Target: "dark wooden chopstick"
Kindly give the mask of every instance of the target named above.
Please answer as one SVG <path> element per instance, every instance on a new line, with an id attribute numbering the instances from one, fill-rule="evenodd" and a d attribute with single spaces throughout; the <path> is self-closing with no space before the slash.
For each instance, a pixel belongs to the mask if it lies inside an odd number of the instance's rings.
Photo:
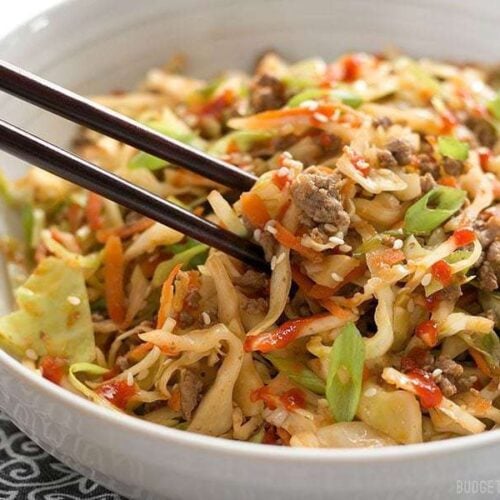
<path id="1" fill-rule="evenodd" d="M 0 120 L 0 149 L 31 163 L 67 180 L 99 194 L 123 206 L 133 210 L 206 244 L 222 251 L 254 267 L 264 270 L 268 269 L 260 248 L 251 242 L 217 226 L 166 200 L 95 165 L 49 143 L 7 122 Z"/>
<path id="2" fill-rule="evenodd" d="M 87 127 L 167 161 L 173 163 L 228 187 L 242 191 L 249 190 L 257 179 L 254 175 L 163 135 L 133 120 L 22 69 L 0 59 L 0 89 L 79 124 Z"/>

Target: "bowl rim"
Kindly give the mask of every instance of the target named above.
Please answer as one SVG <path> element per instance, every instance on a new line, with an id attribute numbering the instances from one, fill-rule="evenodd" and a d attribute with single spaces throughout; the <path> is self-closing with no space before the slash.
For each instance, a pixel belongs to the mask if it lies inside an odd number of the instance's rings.
<path id="1" fill-rule="evenodd" d="M 260 462 L 284 462 L 297 464 L 304 462 L 332 464 L 387 462 L 425 458 L 435 458 L 455 452 L 471 451 L 485 446 L 500 444 L 500 429 L 487 431 L 476 435 L 461 436 L 440 441 L 375 448 L 298 448 L 264 445 L 248 442 L 226 439 L 170 428 L 103 407 L 81 396 L 50 382 L 9 354 L 0 348 L 0 364 L 38 393 L 59 404 L 66 405 L 90 418 L 97 418 L 124 432 L 134 432 L 139 437 L 155 438 L 164 442 L 206 451 L 210 451 L 240 459 L 258 458 Z M 79 2 L 75 0 L 61 0 L 55 4 L 41 10 L 0 34 L 0 46 L 30 30 L 30 25 L 41 16 L 51 16 L 59 11 L 74 8 Z M 3 410 L 10 416 L 8 410 Z"/>

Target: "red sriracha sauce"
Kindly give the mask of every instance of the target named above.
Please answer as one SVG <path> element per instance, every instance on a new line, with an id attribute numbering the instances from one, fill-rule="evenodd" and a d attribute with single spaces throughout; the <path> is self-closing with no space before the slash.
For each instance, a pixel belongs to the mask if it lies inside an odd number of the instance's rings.
<path id="1" fill-rule="evenodd" d="M 470 243 L 474 242 L 476 237 L 474 231 L 467 229 L 460 229 L 455 231 L 453 235 L 453 239 L 455 244 L 458 248 L 469 245 Z"/>
<path id="2" fill-rule="evenodd" d="M 419 347 L 415 347 L 410 350 L 406 356 L 401 359 L 401 369 L 404 373 L 408 373 L 417 368 L 421 368 L 426 363 L 426 359 L 428 355 L 428 351 L 425 349 Z"/>
<path id="3" fill-rule="evenodd" d="M 343 80 L 347 82 L 351 82 L 359 78 L 360 74 L 361 66 L 361 59 L 356 55 L 352 55 L 344 58 L 342 62 L 343 64 Z"/>
<path id="4" fill-rule="evenodd" d="M 415 331 L 415 335 L 423 341 L 427 345 L 430 347 L 436 346 L 437 342 L 438 331 L 436 322 L 432 320 L 428 320 L 421 323 L 416 327 Z"/>
<path id="5" fill-rule="evenodd" d="M 282 403 L 286 410 L 291 411 L 300 408 L 305 408 L 305 395 L 303 391 L 297 388 L 294 388 L 287 391 L 281 395 L 280 399 Z"/>
<path id="6" fill-rule="evenodd" d="M 435 310 L 439 305 L 442 300 L 443 300 L 441 292 L 437 292 L 433 294 L 424 298 L 425 302 L 425 306 L 427 310 L 431 312 Z"/>
<path id="7" fill-rule="evenodd" d="M 441 391 L 433 379 L 431 374 L 420 369 L 417 368 L 410 371 L 407 375 L 409 377 L 417 395 L 419 396 L 421 405 L 422 407 L 427 409 L 436 407 L 441 403 L 443 396 Z"/>
<path id="8" fill-rule="evenodd" d="M 265 353 L 284 348 L 298 337 L 302 329 L 315 318 L 303 318 L 288 321 L 276 329 L 270 332 L 266 332 L 256 335 L 247 337 L 244 344 L 244 348 L 246 352 L 259 351 Z"/>
<path id="9" fill-rule="evenodd" d="M 478 149 L 478 153 L 480 165 L 483 170 L 487 171 L 488 167 L 488 164 L 491 156 L 491 152 L 490 148 L 482 147 Z"/>
<path id="10" fill-rule="evenodd" d="M 65 373 L 66 361 L 62 358 L 50 356 L 45 356 L 41 361 L 39 367 L 41 371 L 42 376 L 48 380 L 60 386 L 60 384 Z"/>
<path id="11" fill-rule="evenodd" d="M 126 408 L 129 401 L 137 392 L 136 387 L 128 385 L 127 381 L 118 379 L 113 381 L 105 382 L 96 389 L 96 393 L 109 401 L 114 405 L 122 410 Z"/>
<path id="12" fill-rule="evenodd" d="M 441 260 L 432 265 L 431 269 L 431 273 L 433 277 L 441 283 L 445 287 L 449 285 L 452 281 L 452 269 L 450 265 L 443 260 Z"/>

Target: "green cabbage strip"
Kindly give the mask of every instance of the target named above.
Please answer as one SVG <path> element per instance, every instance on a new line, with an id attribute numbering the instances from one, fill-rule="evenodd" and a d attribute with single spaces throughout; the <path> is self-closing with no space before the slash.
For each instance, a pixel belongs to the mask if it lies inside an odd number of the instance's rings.
<path id="1" fill-rule="evenodd" d="M 157 267 L 153 276 L 152 283 L 155 288 L 161 286 L 172 270 L 176 265 L 181 264 L 184 269 L 188 264 L 194 266 L 199 265 L 203 262 L 199 260 L 193 261 L 197 257 L 205 257 L 209 248 L 207 245 L 195 242 L 194 246 L 191 246 L 185 250 L 181 250 L 177 252 L 173 251 L 175 255 L 167 261 L 160 263 Z M 171 245 L 170 247 L 175 247 L 175 245 Z"/>
<path id="2" fill-rule="evenodd" d="M 466 192 L 459 189 L 444 186 L 440 186 L 433 189 L 427 193 L 415 203 L 409 207 L 405 215 L 404 224 L 404 230 L 406 234 L 427 234 L 442 224 L 460 209 L 466 198 Z"/>
<path id="3" fill-rule="evenodd" d="M 451 136 L 440 136 L 438 139 L 438 150 L 441 155 L 457 160 L 465 160 L 468 158 L 469 150 L 469 146 L 467 143 L 459 141 L 459 140 Z"/>
<path id="4" fill-rule="evenodd" d="M 500 96 L 498 93 L 493 99 L 488 102 L 487 107 L 488 109 L 495 119 L 500 120 Z"/>
<path id="5" fill-rule="evenodd" d="M 284 374 L 292 381 L 317 394 L 321 395 L 325 395 L 325 382 L 301 362 L 281 357 L 275 354 L 267 354 L 265 357 L 277 368 L 279 372 Z"/>
<path id="6" fill-rule="evenodd" d="M 28 349 L 34 350 L 39 357 L 47 355 L 65 358 L 70 363 L 92 361 L 95 356 L 94 335 L 89 304 L 84 276 L 81 269 L 67 265 L 64 261 L 50 256 L 43 260 L 24 284 L 17 289 L 15 295 L 19 309 L 0 318 L 0 346 L 22 358 Z"/>
<path id="7" fill-rule="evenodd" d="M 72 364 L 69 369 L 69 380 L 73 387 L 80 392 L 86 397 L 92 401 L 108 408 L 115 410 L 118 409 L 104 398 L 100 396 L 77 378 L 76 373 L 83 373 L 95 377 L 99 377 L 109 372 L 108 368 L 105 368 L 91 363 L 83 362 Z"/>
<path id="8" fill-rule="evenodd" d="M 297 94 L 290 99 L 287 104 L 288 107 L 297 107 L 302 103 L 309 100 L 314 100 L 326 97 L 333 100 L 337 100 L 353 108 L 358 108 L 363 102 L 362 98 L 354 92 L 347 89 L 340 88 L 331 90 L 316 88 L 310 88 L 312 89 L 307 89 Z"/>
<path id="9" fill-rule="evenodd" d="M 329 355 L 329 363 L 326 386 L 326 396 L 332 415 L 337 422 L 348 422 L 353 420 L 358 406 L 361 393 L 365 350 L 363 339 L 355 325 L 351 322 L 342 328 L 340 334 L 335 340 Z"/>

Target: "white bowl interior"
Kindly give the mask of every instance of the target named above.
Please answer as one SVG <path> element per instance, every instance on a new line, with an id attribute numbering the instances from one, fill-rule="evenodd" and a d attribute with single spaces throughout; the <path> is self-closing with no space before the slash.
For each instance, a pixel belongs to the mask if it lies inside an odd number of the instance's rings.
<path id="1" fill-rule="evenodd" d="M 342 52 L 354 50 L 378 51 L 392 45 L 414 55 L 461 61 L 495 61 L 499 56 L 498 26 L 500 22 L 500 4 L 495 0 L 464 1 L 446 0 L 349 0 L 330 0 L 311 2 L 299 0 L 263 0 L 250 2 L 241 0 L 183 0 L 179 1 L 149 0 L 140 2 L 132 0 L 72 0 L 39 16 L 0 42 L 3 58 L 81 93 L 90 94 L 117 88 L 130 89 L 150 67 L 163 63 L 171 56 L 180 52 L 188 55 L 190 73 L 208 77 L 225 68 L 250 68 L 257 55 L 268 48 L 277 49 L 292 60 L 317 55 L 332 58 Z M 0 98 L 1 117 L 59 144 L 67 145 L 75 127 L 62 120 L 2 94 Z M 25 167 L 22 163 L 1 153 L 0 163 L 9 177 L 18 177 Z M 0 313 L 10 308 L 10 294 L 2 278 L 0 285 Z M 228 492 L 222 493 L 222 483 L 215 482 L 205 498 L 231 498 Z M 52 399 L 53 388 L 48 386 L 45 395 L 52 406 L 62 404 Z M 268 490 L 255 486 L 257 491 L 271 491 L 272 475 L 263 479 Z M 12 380 L 23 378 L 22 371 L 16 372 L 7 367 Z M 4 216 L 0 228 L 2 235 L 11 229 Z M 187 485 L 185 495 L 179 494 L 174 498 L 194 498 Z M 33 384 L 27 376 L 22 382 L 33 389 Z M 65 455 L 78 464 L 78 459 L 65 450 Z M 377 481 L 379 492 L 384 490 L 384 481 Z M 273 498 L 296 498 L 286 493 Z M 158 493 L 162 482 L 150 487 Z M 481 444 L 487 443 L 489 438 L 481 436 Z M 321 498 L 312 491 L 310 498 Z M 336 477 L 337 484 L 342 485 L 342 478 Z M 44 399 L 39 399 L 37 404 L 44 405 Z M 87 424 L 83 415 L 82 428 Z M 352 484 L 352 477 L 345 485 Z"/>

